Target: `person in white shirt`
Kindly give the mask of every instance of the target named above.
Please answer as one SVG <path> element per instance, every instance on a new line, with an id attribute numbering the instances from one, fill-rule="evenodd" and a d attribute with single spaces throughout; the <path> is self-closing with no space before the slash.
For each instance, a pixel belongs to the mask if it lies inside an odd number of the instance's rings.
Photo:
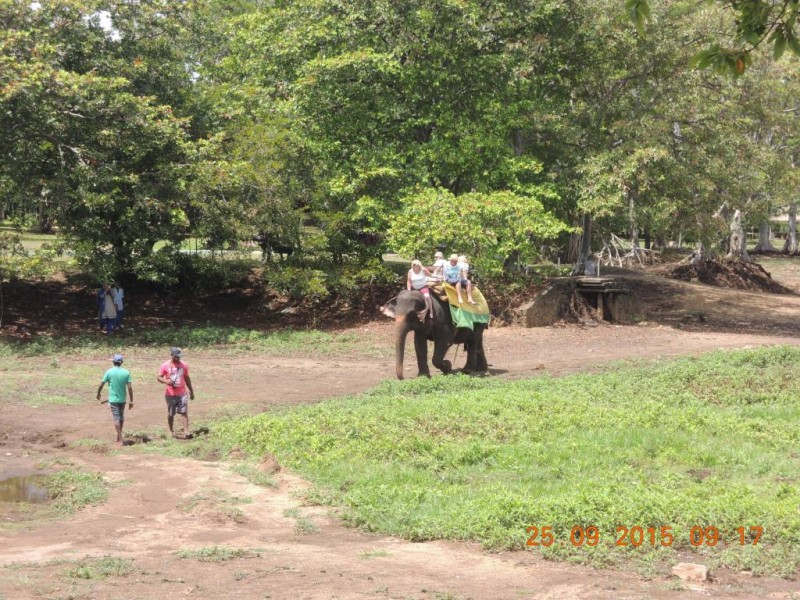
<path id="1" fill-rule="evenodd" d="M 444 267 L 447 263 L 441 251 L 437 251 L 434 256 L 434 263 L 430 269 L 431 273 L 431 277 L 434 279 L 441 280 L 444 278 L 443 273 Z"/>
<path id="2" fill-rule="evenodd" d="M 427 284 L 427 277 L 431 275 L 430 271 L 422 265 L 421 261 L 413 259 L 411 268 L 408 273 L 406 286 L 409 291 L 413 290 L 421 292 L 425 300 L 426 309 L 420 316 L 420 320 L 425 321 L 427 311 L 433 316 L 432 301 L 430 295 L 430 291 Z"/>
<path id="3" fill-rule="evenodd" d="M 463 303 L 462 289 L 466 287 L 468 302 L 473 305 L 476 304 L 472 296 L 472 284 L 467 275 L 470 265 L 466 264 L 467 272 L 464 271 L 464 265 L 459 260 L 465 257 L 460 257 L 456 254 L 452 254 L 444 268 L 444 277 L 446 282 L 455 287 L 457 294 L 459 303 Z"/>
<path id="4" fill-rule="evenodd" d="M 112 290 L 112 295 L 117 314 L 115 327 L 119 330 L 122 326 L 123 312 L 124 308 L 123 304 L 124 296 L 124 291 L 118 282 L 115 282 Z"/>
<path id="5" fill-rule="evenodd" d="M 104 287 L 105 291 L 102 317 L 106 327 L 104 334 L 109 335 L 113 332 L 116 322 L 117 317 L 116 308 L 113 299 L 112 288 L 107 282 Z"/>
<path id="6" fill-rule="evenodd" d="M 458 258 L 458 262 L 457 264 L 461 267 L 462 273 L 463 278 L 468 278 L 470 267 L 466 256 L 461 254 Z"/>

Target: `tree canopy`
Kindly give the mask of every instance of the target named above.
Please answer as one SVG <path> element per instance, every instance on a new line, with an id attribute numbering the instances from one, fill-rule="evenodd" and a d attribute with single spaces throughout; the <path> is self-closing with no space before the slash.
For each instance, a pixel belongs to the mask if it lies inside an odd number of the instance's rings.
<path id="1" fill-rule="evenodd" d="M 82 265 L 91 272 L 153 277 L 173 263 L 180 243 L 191 236 L 210 248 L 230 248 L 255 237 L 298 249 L 291 259 L 299 270 L 373 264 L 388 250 L 425 258 L 441 245 L 466 254 L 486 272 L 540 259 L 544 247 L 566 255 L 569 239 L 588 215 L 598 238 L 613 234 L 664 241 L 678 238 L 713 245 L 727 232 L 726 217 L 738 209 L 752 227 L 797 200 L 798 78 L 795 36 L 796 2 L 671 2 L 650 5 L 643 0 L 532 1 L 300 0 L 295 2 L 126 0 L 0 0 L 0 132 L 5 143 L 0 154 L 0 205 L 5 216 L 32 215 L 42 230 L 55 225 Z"/>
<path id="2" fill-rule="evenodd" d="M 800 56 L 800 41 L 798 37 L 797 19 L 800 3 L 796 0 L 748 0 L 732 2 L 728 0 L 706 0 L 708 4 L 716 4 L 725 12 L 728 32 L 721 34 L 723 39 L 714 41 L 706 48 L 698 52 L 693 59 L 693 64 L 701 68 L 711 67 L 718 71 L 740 76 L 751 62 L 754 52 L 762 45 L 771 46 L 774 59 L 779 59 L 787 49 L 796 56 Z M 626 0 L 626 6 L 639 33 L 644 36 L 646 31 L 646 23 L 651 17 L 650 0 Z"/>

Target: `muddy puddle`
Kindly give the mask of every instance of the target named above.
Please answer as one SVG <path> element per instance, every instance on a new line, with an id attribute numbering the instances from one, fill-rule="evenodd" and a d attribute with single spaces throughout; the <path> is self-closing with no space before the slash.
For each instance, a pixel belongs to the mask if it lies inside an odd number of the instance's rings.
<path id="1" fill-rule="evenodd" d="M 16 502 L 37 503 L 45 502 L 49 499 L 49 495 L 44 483 L 44 475 L 40 474 L 4 474 L 0 473 L 0 502 L 18 503 Z"/>

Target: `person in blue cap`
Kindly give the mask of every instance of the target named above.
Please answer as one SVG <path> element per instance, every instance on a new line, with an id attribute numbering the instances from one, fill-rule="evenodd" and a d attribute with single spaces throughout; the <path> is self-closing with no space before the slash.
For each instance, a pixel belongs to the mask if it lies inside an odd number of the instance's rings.
<path id="1" fill-rule="evenodd" d="M 105 384 L 109 383 L 109 397 L 107 401 L 111 409 L 116 432 L 116 446 L 123 446 L 123 440 L 122 433 L 126 400 L 126 393 L 129 400 L 128 408 L 133 409 L 133 392 L 131 375 L 127 369 L 122 368 L 123 358 L 122 354 L 115 354 L 112 358 L 113 366 L 104 373 L 97 391 L 97 400 L 100 400 L 102 390 Z"/>

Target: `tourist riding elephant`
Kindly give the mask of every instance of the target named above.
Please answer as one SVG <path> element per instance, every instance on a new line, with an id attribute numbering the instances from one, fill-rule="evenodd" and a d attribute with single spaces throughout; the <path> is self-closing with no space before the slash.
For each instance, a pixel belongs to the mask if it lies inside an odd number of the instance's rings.
<path id="1" fill-rule="evenodd" d="M 433 365 L 444 373 L 449 373 L 452 368 L 451 362 L 444 358 L 449 348 L 454 344 L 464 343 L 468 358 L 463 372 L 485 372 L 488 367 L 483 345 L 483 336 L 487 324 L 474 324 L 474 331 L 467 328 L 456 328 L 452 321 L 449 305 L 434 294 L 431 295 L 434 319 L 428 319 L 423 323 L 418 316 L 426 307 L 422 292 L 405 290 L 381 309 L 384 314 L 396 320 L 396 372 L 398 379 L 403 379 L 403 367 L 405 343 L 408 333 L 413 330 L 416 357 L 420 376 L 431 377 L 427 360 L 427 341 L 431 339 L 434 343 Z"/>

